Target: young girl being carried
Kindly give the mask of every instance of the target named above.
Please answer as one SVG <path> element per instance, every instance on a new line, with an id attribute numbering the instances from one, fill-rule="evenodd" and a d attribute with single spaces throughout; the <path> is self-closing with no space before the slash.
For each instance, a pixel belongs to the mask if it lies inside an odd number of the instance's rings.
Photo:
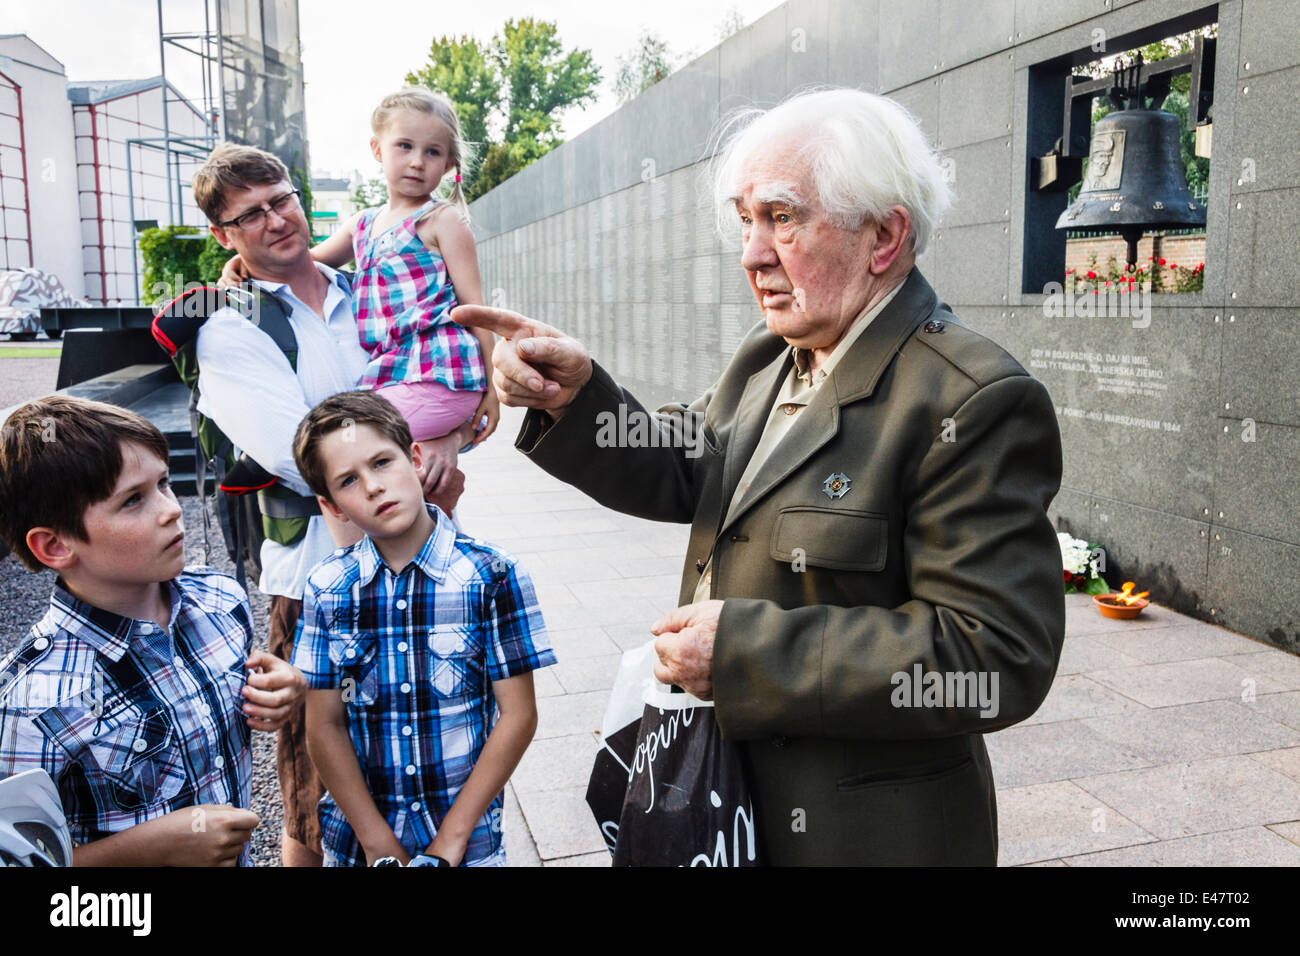
<path id="1" fill-rule="evenodd" d="M 336 269 L 356 259 L 353 304 L 360 342 L 371 358 L 356 387 L 376 390 L 403 414 L 431 472 L 425 488 L 455 470 L 455 450 L 480 443 L 494 431 L 499 419 L 499 403 L 487 380 L 486 363 L 493 345 L 492 332 L 467 330 L 450 319 L 450 312 L 459 304 L 483 304 L 481 277 L 461 183 L 467 153 L 454 107 L 446 97 L 424 88 L 408 88 L 385 97 L 372 114 L 371 148 L 387 182 L 388 202 L 352 215 L 334 234 L 311 249 L 312 258 Z M 245 281 L 242 263 L 237 256 L 226 265 L 222 281 Z M 448 175 L 454 175 L 449 201 L 432 197 Z M 455 435 L 455 442 L 435 441 Z"/>

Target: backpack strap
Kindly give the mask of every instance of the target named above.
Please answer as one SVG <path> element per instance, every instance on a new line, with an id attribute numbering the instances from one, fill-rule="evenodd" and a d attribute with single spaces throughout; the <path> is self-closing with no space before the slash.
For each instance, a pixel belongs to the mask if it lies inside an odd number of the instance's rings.
<path id="1" fill-rule="evenodd" d="M 199 368 L 196 353 L 197 336 L 206 320 L 220 308 L 234 308 L 273 341 L 295 372 L 297 367 L 298 343 L 289 320 L 289 310 L 279 298 L 253 283 L 231 288 L 190 287 L 158 310 L 151 325 L 152 336 L 170 357 L 183 382 L 191 389 L 191 429 L 195 437 L 196 459 L 196 489 L 202 497 L 209 461 L 198 435 L 202 417 L 196 411 Z M 278 484 L 278 478 L 245 454 L 236 461 L 226 462 L 233 449 L 230 439 L 220 432 L 216 447 L 208 449 L 219 491 L 234 497 L 256 492 L 259 510 L 263 517 L 263 533 L 286 545 L 298 540 L 305 529 L 305 519 L 321 513 L 313 495 L 302 496 Z M 236 554 L 239 550 L 240 526 L 245 516 L 243 506 L 237 506 L 234 526 Z M 206 551 L 208 526 L 205 519 L 204 532 Z M 242 561 L 235 562 L 242 578 Z"/>
<path id="2" fill-rule="evenodd" d="M 278 297 L 255 286 L 242 286 L 223 289 L 208 287 L 192 287 L 162 306 L 155 315 L 151 327 L 152 336 L 174 361 L 184 360 L 187 350 L 192 350 L 203 325 L 211 315 L 225 307 L 232 307 L 270 337 L 296 372 L 298 345 L 288 318 L 289 312 Z M 188 387 L 195 388 L 198 373 L 197 362 L 190 357 L 186 368 L 177 367 Z"/>
<path id="3" fill-rule="evenodd" d="M 288 311 L 279 298 L 259 287 L 246 285 L 225 290 L 227 303 L 238 310 L 255 326 L 270 337 L 289 362 L 291 368 L 296 371 L 298 344 L 288 318 Z"/>
<path id="4" fill-rule="evenodd" d="M 270 495 L 267 491 L 259 491 L 259 506 L 262 514 L 269 518 L 278 519 L 288 519 L 309 517 L 321 514 L 320 506 L 313 496 L 302 496 L 294 494 L 290 496 Z"/>

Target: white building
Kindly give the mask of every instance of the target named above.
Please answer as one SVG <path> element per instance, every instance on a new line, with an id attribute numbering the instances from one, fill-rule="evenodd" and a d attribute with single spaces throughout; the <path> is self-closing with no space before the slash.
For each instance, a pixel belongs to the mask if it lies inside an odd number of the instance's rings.
<path id="1" fill-rule="evenodd" d="M 311 179 L 312 199 L 312 234 L 318 237 L 332 234 L 342 222 L 346 221 L 358 208 L 352 201 L 352 193 L 363 181 L 360 173 L 354 170 L 349 178 L 333 177 L 316 172 Z"/>
<path id="2" fill-rule="evenodd" d="M 0 36 L 0 210 L 3 214 L 0 269 L 34 266 L 57 276 L 73 296 L 88 296 L 93 304 L 133 304 L 137 301 L 139 262 L 134 263 L 136 226 L 180 224 L 207 226 L 188 187 L 208 140 L 208 129 L 201 112 L 168 83 L 167 107 L 168 135 L 187 138 L 197 145 L 192 155 L 171 154 L 173 192 L 169 209 L 165 155 L 156 142 L 164 136 L 162 78 L 68 83 L 62 64 L 24 34 Z"/>
<path id="3" fill-rule="evenodd" d="M 74 144 L 72 112 L 67 96 L 67 81 L 63 65 L 25 35 L 0 35 L 0 183 L 4 241 L 0 245 L 0 270 L 18 269 L 35 266 L 57 276 L 71 295 L 79 298 L 85 295 L 78 207 L 76 156 Z"/>

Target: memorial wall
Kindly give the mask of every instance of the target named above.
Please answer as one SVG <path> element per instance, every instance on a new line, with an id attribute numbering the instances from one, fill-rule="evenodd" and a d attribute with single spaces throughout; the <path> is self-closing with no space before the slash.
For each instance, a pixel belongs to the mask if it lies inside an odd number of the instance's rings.
<path id="1" fill-rule="evenodd" d="M 878 0 L 791 0 L 486 195 L 471 206 L 488 302 L 521 311 L 573 333 L 646 404 L 695 398 L 713 382 L 745 333 L 762 318 L 740 266 L 739 238 L 718 235 L 703 171 L 716 121 L 739 107 L 768 105 L 813 85 L 848 85 L 893 96 L 915 113 L 943 155 L 958 199 L 919 267 L 963 322 L 1002 344 L 1048 387 L 1056 406 L 1066 460 L 1062 488 L 1051 510 L 1058 527 L 1103 548 L 1112 581 L 1134 580 L 1160 603 L 1300 652 L 1300 511 L 1291 496 L 1300 478 L 1300 264 L 1300 20 L 1287 0 L 1235 0 L 1214 5 L 1176 0 Z M 1211 23 L 1217 24 L 1204 288 L 1197 293 L 1105 297 L 1059 293 L 1045 281 L 1064 278 L 1064 234 L 1053 229 L 1065 195 L 1055 204 L 1030 189 L 1030 157 L 1046 153 L 1060 134 L 1062 76 L 1103 49 L 1115 52 Z"/>

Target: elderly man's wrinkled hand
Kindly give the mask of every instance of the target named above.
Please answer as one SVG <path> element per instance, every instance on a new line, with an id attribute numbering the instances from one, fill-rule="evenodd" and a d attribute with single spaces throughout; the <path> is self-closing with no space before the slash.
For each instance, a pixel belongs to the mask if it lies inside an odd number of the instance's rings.
<path id="1" fill-rule="evenodd" d="M 451 318 L 463 327 L 488 329 L 500 336 L 493 353 L 493 384 L 500 401 L 506 405 L 544 409 L 557 419 L 591 377 L 592 365 L 589 353 L 582 343 L 552 327 L 514 312 L 482 306 L 462 305 L 452 311 Z"/>
<path id="2" fill-rule="evenodd" d="M 654 669 L 655 678 L 665 684 L 675 685 L 702 700 L 711 700 L 713 696 L 712 662 L 716 630 L 724 602 L 720 600 L 708 600 L 676 608 L 651 626 L 651 632 L 656 635 L 655 650 L 659 660 Z"/>

